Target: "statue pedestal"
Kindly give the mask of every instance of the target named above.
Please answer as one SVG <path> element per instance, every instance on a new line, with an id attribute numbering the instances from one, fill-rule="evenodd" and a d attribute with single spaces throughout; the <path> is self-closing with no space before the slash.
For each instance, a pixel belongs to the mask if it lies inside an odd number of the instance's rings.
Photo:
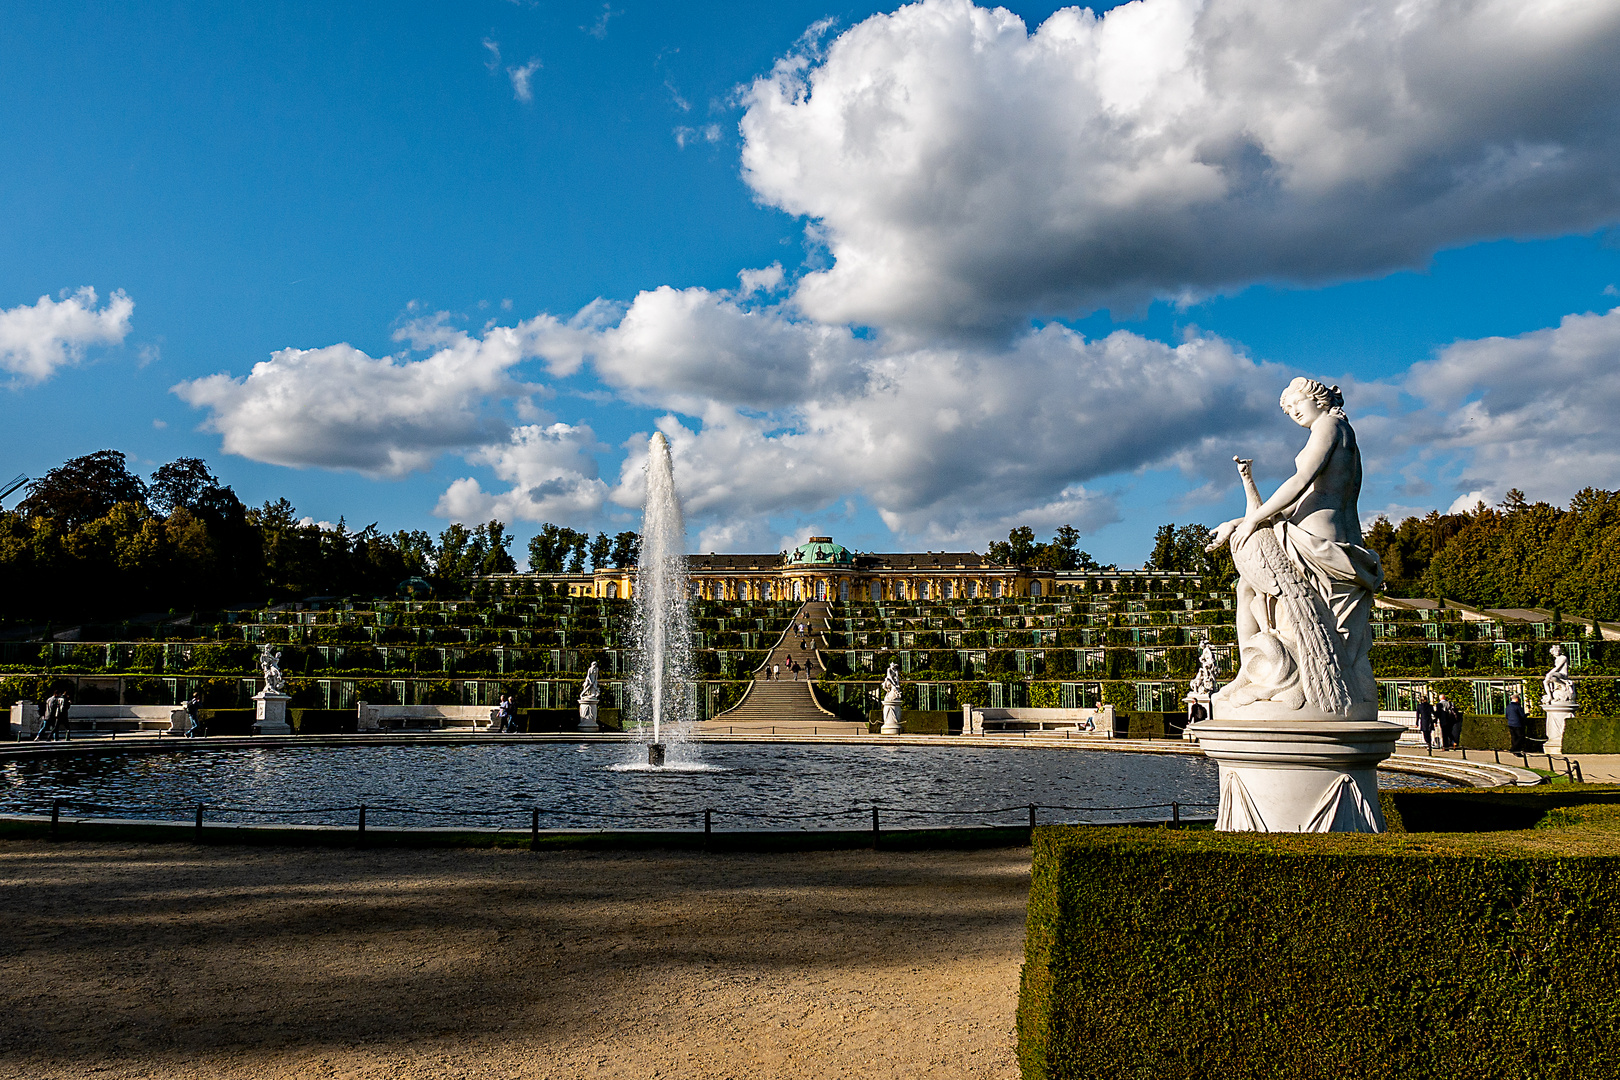
<path id="1" fill-rule="evenodd" d="M 883 718 L 880 733 L 886 735 L 897 735 L 902 733 L 901 712 L 903 698 L 896 692 L 885 698 L 882 703 L 882 714 Z"/>
<path id="2" fill-rule="evenodd" d="M 1216 827 L 1220 831 L 1303 832 L 1381 832 L 1386 829 L 1379 802 L 1376 766 L 1392 753 L 1404 725 L 1377 721 L 1241 719 L 1197 723 L 1196 737 L 1205 754 L 1219 763 L 1220 805 Z"/>
<path id="3" fill-rule="evenodd" d="M 292 735 L 293 730 L 287 720 L 287 708 L 291 696 L 267 691 L 254 695 L 256 718 L 253 728 L 253 734 L 274 735 Z"/>
<path id="4" fill-rule="evenodd" d="M 584 732 L 599 732 L 598 715 L 599 697 L 583 697 L 579 698 L 579 722 L 577 730 Z"/>
<path id="5" fill-rule="evenodd" d="M 1543 708 L 1546 715 L 1545 733 L 1546 737 L 1543 746 L 1544 752 L 1550 754 L 1562 754 L 1562 741 L 1566 725 L 1575 710 L 1574 703 L 1561 703 L 1559 704 L 1544 704 Z"/>

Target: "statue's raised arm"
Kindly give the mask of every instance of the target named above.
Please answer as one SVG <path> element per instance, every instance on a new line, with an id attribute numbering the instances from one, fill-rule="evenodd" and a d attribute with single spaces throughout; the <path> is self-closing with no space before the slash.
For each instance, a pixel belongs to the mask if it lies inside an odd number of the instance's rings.
<path id="1" fill-rule="evenodd" d="M 1210 549 L 1229 544 L 1239 575 L 1236 615 L 1240 668 L 1236 678 L 1215 697 L 1215 713 L 1230 718 L 1374 720 L 1377 715 L 1377 687 L 1370 668 L 1370 616 L 1374 592 L 1383 585 L 1378 555 L 1364 546 L 1356 508 L 1362 477 L 1360 452 L 1338 388 L 1296 377 L 1280 398 L 1283 410 L 1310 435 L 1295 461 L 1296 471 L 1267 498 L 1261 498 L 1248 459 L 1235 459 L 1246 496 L 1246 514 L 1219 526 Z"/>

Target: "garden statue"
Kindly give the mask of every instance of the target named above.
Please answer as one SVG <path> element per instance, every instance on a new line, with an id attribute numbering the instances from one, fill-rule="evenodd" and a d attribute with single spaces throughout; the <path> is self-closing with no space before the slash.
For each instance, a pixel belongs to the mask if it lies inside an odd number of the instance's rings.
<path id="1" fill-rule="evenodd" d="M 1545 715 L 1545 737 L 1542 749 L 1551 754 L 1562 753 L 1562 738 L 1568 722 L 1576 708 L 1576 691 L 1574 682 L 1569 673 L 1570 659 L 1560 645 L 1554 644 L 1549 647 L 1554 664 L 1543 678 L 1542 710 Z"/>
<path id="2" fill-rule="evenodd" d="M 258 661 L 265 684 L 265 691 L 272 694 L 286 694 L 286 684 L 280 667 L 281 651 L 272 652 L 270 644 L 263 644 Z"/>
<path id="3" fill-rule="evenodd" d="M 1569 658 L 1560 645 L 1554 644 L 1549 647 L 1554 666 L 1545 674 L 1543 681 L 1543 705 L 1575 705 L 1575 685 L 1569 674 Z"/>
<path id="4" fill-rule="evenodd" d="M 1281 395 L 1280 406 L 1310 436 L 1295 460 L 1295 472 L 1267 499 L 1261 498 L 1248 459 L 1235 458 L 1245 493 L 1245 515 L 1218 526 L 1208 550 L 1228 546 L 1239 575 L 1235 613 L 1239 668 L 1235 678 L 1211 696 L 1211 717 L 1195 725 L 1200 746 L 1220 764 L 1221 802 L 1216 828 L 1231 831 L 1383 831 L 1375 771 L 1404 729 L 1378 720 L 1378 690 L 1370 663 L 1372 597 L 1384 580 L 1379 558 L 1363 541 L 1357 508 L 1362 476 L 1361 454 L 1338 387 L 1296 377 Z"/>
<path id="5" fill-rule="evenodd" d="M 593 660 L 587 671 L 579 701 L 579 718 L 578 731 L 599 731 L 598 712 L 600 696 L 598 663 Z"/>
<path id="6" fill-rule="evenodd" d="M 901 684 L 901 674 L 898 664 L 891 661 L 882 684 L 882 706 L 883 722 L 880 730 L 880 734 L 898 734 L 902 733 L 901 714 L 903 699 Z"/>
<path id="7" fill-rule="evenodd" d="M 1373 596 L 1383 580 L 1379 557 L 1363 543 L 1356 506 L 1362 477 L 1360 452 L 1338 388 L 1297 377 L 1280 398 L 1283 410 L 1311 435 L 1296 461 L 1296 473 L 1263 501 L 1253 479 L 1250 460 L 1235 458 L 1246 493 L 1246 515 L 1218 526 L 1209 550 L 1228 545 L 1240 575 L 1235 612 L 1240 663 L 1236 678 L 1215 696 L 1224 716 L 1242 715 L 1244 706 L 1262 705 L 1251 713 L 1280 718 L 1293 714 L 1320 719 L 1376 719 L 1377 689 L 1369 658 Z"/>
<path id="8" fill-rule="evenodd" d="M 1189 698 L 1208 698 L 1215 693 L 1218 666 L 1218 662 L 1211 646 L 1208 642 L 1204 642 L 1200 650 L 1197 670 L 1189 688 Z"/>

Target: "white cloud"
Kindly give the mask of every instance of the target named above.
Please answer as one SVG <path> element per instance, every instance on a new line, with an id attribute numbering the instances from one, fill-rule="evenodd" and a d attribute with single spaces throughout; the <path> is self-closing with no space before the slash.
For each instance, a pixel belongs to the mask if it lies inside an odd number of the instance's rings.
<path id="1" fill-rule="evenodd" d="M 466 456 L 469 463 L 490 465 L 497 477 L 513 486 L 505 493 L 486 493 L 476 478 L 457 479 L 442 495 L 434 511 L 437 515 L 468 523 L 491 520 L 576 521 L 594 516 L 606 500 L 607 486 L 599 477 L 594 452 L 602 449 L 589 426 L 554 423 L 548 426 L 538 424 L 516 428 L 506 442 L 492 444 Z"/>
<path id="2" fill-rule="evenodd" d="M 684 149 L 687 145 L 700 142 L 710 144 L 717 143 L 721 136 L 721 127 L 717 124 L 711 123 L 700 127 L 682 126 L 674 128 L 674 135 L 678 146 Z"/>
<path id="3" fill-rule="evenodd" d="M 622 10 L 613 9 L 609 3 L 603 3 L 602 12 L 593 25 L 589 27 L 581 26 L 580 29 L 598 40 L 603 40 L 607 36 L 609 19 L 623 14 Z"/>
<path id="4" fill-rule="evenodd" d="M 504 436 L 506 425 L 486 413 L 488 400 L 533 391 L 511 378 L 510 368 L 534 353 L 535 331 L 547 320 L 535 320 L 512 327 L 490 327 L 480 339 L 446 327 L 441 316 L 407 323 L 395 336 L 437 350 L 420 361 L 401 356 L 373 358 L 347 344 L 305 350 L 290 348 L 276 352 L 242 379 L 220 374 L 178 384 L 171 390 L 192 406 L 210 410 L 204 427 L 222 434 L 224 451 L 275 464 L 350 469 L 376 476 L 396 477 L 426 466 L 442 452 L 492 443 Z"/>
<path id="5" fill-rule="evenodd" d="M 1015 15 L 956 0 L 927 0 L 866 19 L 819 51 L 788 57 L 744 94 L 744 176 L 766 203 L 809 218 L 834 261 L 797 285 L 801 310 L 824 322 L 932 329 L 1018 326 L 1030 314 L 1071 312 L 1158 296 L 1184 297 L 1263 280 L 1318 282 L 1420 265 L 1437 249 L 1485 237 L 1547 235 L 1595 227 L 1620 215 L 1620 98 L 1613 93 L 1613 72 L 1620 67 L 1620 6 L 1605 0 L 1443 2 L 1439 0 L 1138 0 L 1097 16 L 1079 7 L 1058 10 L 1032 35 Z"/>
<path id="6" fill-rule="evenodd" d="M 745 269 L 739 272 L 740 292 L 744 297 L 756 292 L 773 293 L 781 288 L 785 277 L 783 268 L 780 261 L 774 261 L 767 267 L 756 269 Z"/>
<path id="7" fill-rule="evenodd" d="M 1567 315 L 1559 325 L 1510 338 L 1494 337 L 1454 343 L 1433 360 L 1412 366 L 1402 387 L 1426 406 L 1423 413 L 1398 423 L 1411 434 L 1408 443 L 1432 459 L 1449 459 L 1472 480 L 1461 504 L 1482 497 L 1495 502 L 1508 488 L 1517 487 L 1537 497 L 1560 502 L 1587 485 L 1613 489 L 1620 472 L 1620 440 L 1614 418 L 1620 414 L 1620 307 L 1604 314 Z"/>
<path id="8" fill-rule="evenodd" d="M 1026 333 L 1005 347 L 991 345 L 911 346 L 862 339 L 846 329 L 792 319 L 781 307 L 745 308 L 734 298 L 700 289 L 662 289 L 639 295 L 618 322 L 564 334 L 568 354 L 589 357 L 598 375 L 630 400 L 695 416 L 695 425 L 668 414 L 657 425 L 671 439 L 688 514 L 701 529 L 739 520 L 812 513 L 855 492 L 863 495 L 896 533 L 945 543 L 990 535 L 1013 519 L 1047 526 L 1070 520 L 1096 527 L 1118 516 L 1111 497 L 1082 487 L 1087 480 L 1156 463 L 1170 464 L 1189 446 L 1282 421 L 1275 399 L 1288 374 L 1246 359 L 1221 340 L 1200 336 L 1173 348 L 1124 331 L 1095 342 L 1057 325 Z M 644 444 L 631 439 L 612 500 L 627 507 L 640 506 Z M 544 333 L 538 351 L 549 355 Z"/>
<path id="9" fill-rule="evenodd" d="M 542 66 L 538 60 L 531 58 L 526 64 L 519 66 L 511 66 L 506 69 L 511 83 L 515 99 L 524 102 L 531 102 L 533 98 L 531 82 L 533 76 Z"/>
<path id="10" fill-rule="evenodd" d="M 64 290 L 59 301 L 43 295 L 35 304 L 0 310 L 0 369 L 13 375 L 11 386 L 39 383 L 51 377 L 59 368 L 80 362 L 90 346 L 120 344 L 129 333 L 134 301 L 120 289 L 113 292 L 104 307 L 97 309 L 97 292 L 87 285 L 70 294 Z"/>
<path id="11" fill-rule="evenodd" d="M 493 73 L 500 66 L 501 56 L 499 42 L 487 37 L 482 40 L 482 46 L 491 54 L 485 63 L 486 69 Z"/>

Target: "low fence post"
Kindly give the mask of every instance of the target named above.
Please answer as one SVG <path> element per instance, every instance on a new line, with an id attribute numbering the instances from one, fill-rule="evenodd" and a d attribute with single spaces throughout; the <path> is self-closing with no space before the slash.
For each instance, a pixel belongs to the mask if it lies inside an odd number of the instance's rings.
<path id="1" fill-rule="evenodd" d="M 362 803 L 359 807 L 358 828 L 358 833 L 362 835 L 366 832 L 366 815 L 367 807 Z"/>
<path id="2" fill-rule="evenodd" d="M 1029 828 L 1032 833 L 1036 825 L 1036 814 L 1037 808 L 1036 804 L 1029 804 L 1028 809 Z"/>
<path id="3" fill-rule="evenodd" d="M 1172 824 L 1176 826 L 1180 825 L 1180 817 L 1179 802 L 1173 801 L 1171 805 L 1172 807 Z"/>
<path id="4" fill-rule="evenodd" d="M 198 840 L 200 840 L 202 834 L 204 817 L 204 803 L 200 802 L 196 805 L 195 816 L 195 833 Z"/>
<path id="5" fill-rule="evenodd" d="M 532 810 L 531 823 L 531 850 L 537 849 L 539 845 L 539 821 L 540 811 L 537 807 Z"/>
<path id="6" fill-rule="evenodd" d="M 50 830 L 52 835 L 56 835 L 58 831 L 61 799 L 53 799 Z"/>
<path id="7" fill-rule="evenodd" d="M 870 810 L 871 816 L 872 846 L 873 850 L 877 850 L 879 846 L 880 836 L 879 812 L 878 807 L 874 806 Z"/>

